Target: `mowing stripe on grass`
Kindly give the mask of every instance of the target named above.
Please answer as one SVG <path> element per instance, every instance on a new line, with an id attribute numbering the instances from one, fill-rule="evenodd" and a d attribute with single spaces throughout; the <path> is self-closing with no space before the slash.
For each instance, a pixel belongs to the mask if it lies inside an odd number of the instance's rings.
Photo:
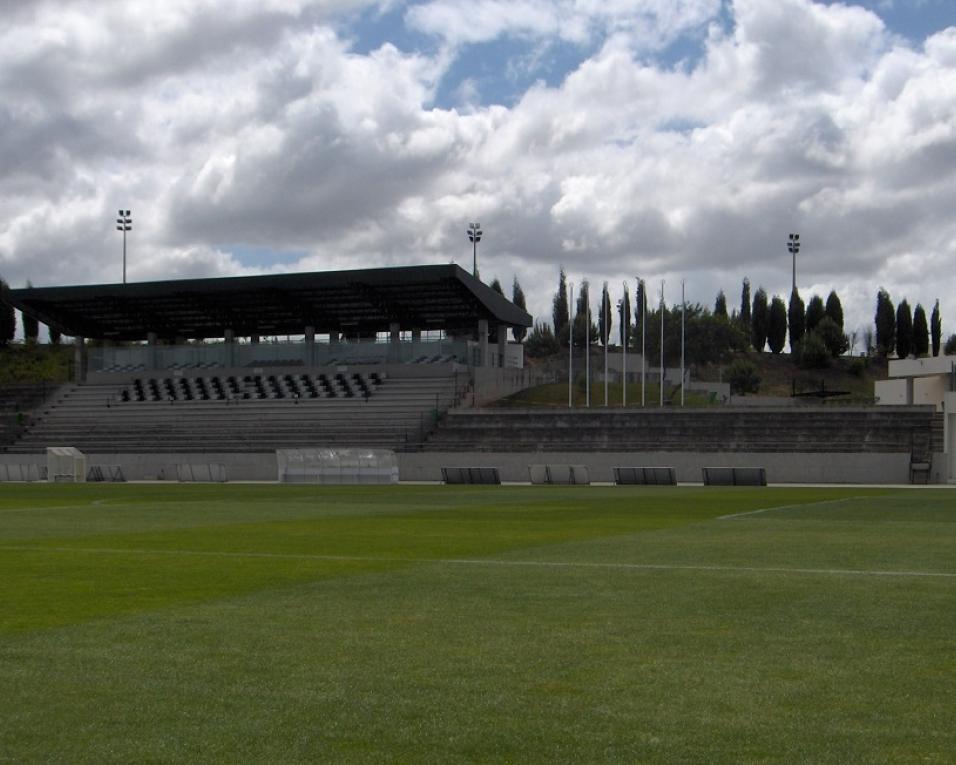
<path id="1" fill-rule="evenodd" d="M 19 552 L 50 552 L 119 555 L 215 557 L 231 558 L 399 563 L 413 563 L 447 565 L 556 568 L 577 569 L 689 571 L 741 573 L 766 573 L 877 577 L 931 578 L 956 579 L 956 572 L 908 571 L 852 569 L 770 567 L 675 564 L 600 563 L 564 561 L 540 561 L 491 559 L 391 557 L 294 553 L 244 552 L 124 548 L 50 547 L 43 546 L 0 546 L 0 551 Z"/>
<path id="2" fill-rule="evenodd" d="M 828 505 L 839 504 L 862 499 L 870 499 L 870 497 L 860 496 L 843 497 L 845 498 L 797 504 L 791 504 L 764 508 L 721 516 L 717 516 L 716 520 L 727 520 L 775 511 L 791 510 Z"/>

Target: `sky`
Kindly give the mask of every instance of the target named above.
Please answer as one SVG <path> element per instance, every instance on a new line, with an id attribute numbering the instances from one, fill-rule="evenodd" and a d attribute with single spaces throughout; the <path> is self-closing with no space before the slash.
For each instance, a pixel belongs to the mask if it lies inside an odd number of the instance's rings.
<path id="1" fill-rule="evenodd" d="M 790 295 L 789 232 L 801 234 L 796 278 L 803 299 L 835 289 L 843 301 L 848 331 L 871 323 L 878 288 L 930 310 L 939 298 L 945 336 L 956 331 L 956 0 L 332 0 L 3 0 L 0 30 L 0 274 L 12 287 L 117 282 L 122 279 L 122 236 L 114 227 L 118 208 L 133 211 L 127 252 L 129 281 L 457 262 L 471 271 L 470 221 L 482 224 L 478 263 L 482 280 L 520 281 L 535 319 L 548 321 L 561 266 L 573 284 L 589 279 L 596 312 L 601 282 L 608 280 L 613 301 L 640 276 L 670 304 L 686 298 L 712 307 L 719 289 L 737 306 L 744 276 L 771 294 Z"/>

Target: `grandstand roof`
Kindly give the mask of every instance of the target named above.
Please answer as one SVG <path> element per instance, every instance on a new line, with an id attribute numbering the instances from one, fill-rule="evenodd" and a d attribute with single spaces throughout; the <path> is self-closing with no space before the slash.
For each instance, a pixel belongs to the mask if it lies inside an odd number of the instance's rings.
<path id="1" fill-rule="evenodd" d="M 340 271 L 78 286 L 30 288 L 4 291 L 5 300 L 65 335 L 112 340 L 145 340 L 151 331 L 163 339 L 223 337 L 227 328 L 239 336 L 304 333 L 304 327 L 312 325 L 317 333 L 336 331 L 367 333 L 385 331 L 396 321 L 404 329 L 474 330 L 478 320 L 485 319 L 490 325 L 531 326 L 532 316 L 456 265 L 452 264 Z"/>

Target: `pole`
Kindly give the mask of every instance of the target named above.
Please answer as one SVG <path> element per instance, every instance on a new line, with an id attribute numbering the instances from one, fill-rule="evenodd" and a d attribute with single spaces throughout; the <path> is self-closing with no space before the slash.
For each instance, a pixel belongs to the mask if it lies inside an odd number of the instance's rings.
<path id="1" fill-rule="evenodd" d="M 590 321 L 589 298 L 589 290 L 587 286 L 583 290 L 585 301 L 584 309 L 584 325 L 586 360 L 586 408 L 590 408 L 590 356 L 589 337 Z"/>
<path id="2" fill-rule="evenodd" d="M 569 408 L 573 408 L 573 313 L 573 309 L 569 309 L 569 370 L 568 393 L 568 404 Z M 573 283 L 568 283 L 568 301 L 569 307 L 573 305 L 573 298 L 574 294 L 573 287 Z"/>
<path id="3" fill-rule="evenodd" d="M 626 407 L 627 379 L 627 355 L 628 347 L 629 319 L 625 317 L 629 314 L 629 306 L 624 308 L 624 301 L 629 301 L 627 293 L 627 286 L 626 281 L 623 284 L 623 294 L 621 316 L 622 332 L 622 408 Z"/>
<path id="4" fill-rule="evenodd" d="M 663 408 L 664 376 L 664 323 L 665 319 L 664 314 L 664 280 L 662 280 L 661 287 L 660 316 L 661 320 L 660 359 L 659 406 Z"/>
<path id="5" fill-rule="evenodd" d="M 126 233 L 125 226 L 124 224 L 123 237 L 123 284 L 126 284 L 127 280 L 127 256 Z"/>
<path id="6" fill-rule="evenodd" d="M 604 406 L 608 407 L 608 344 L 610 333 L 609 327 L 610 321 L 610 310 L 608 290 L 608 284 L 605 280 L 603 287 L 602 300 L 602 311 L 604 314 L 604 334 L 603 338 L 604 348 Z"/>
<path id="7" fill-rule="evenodd" d="M 685 384 L 685 322 L 686 309 L 685 286 L 685 281 L 682 279 L 682 299 L 681 322 L 681 405 L 683 408 L 685 401 L 685 394 L 684 390 Z"/>
<path id="8" fill-rule="evenodd" d="M 641 300 L 642 322 L 642 345 L 641 343 L 642 371 L 641 387 L 642 401 L 641 405 L 643 408 L 646 404 L 645 390 L 646 374 L 646 358 L 645 349 L 646 327 L 646 297 L 645 290 L 646 286 L 643 280 L 639 280 L 639 292 Z"/>
<path id="9" fill-rule="evenodd" d="M 477 277 L 477 239 L 473 239 L 473 276 Z"/>

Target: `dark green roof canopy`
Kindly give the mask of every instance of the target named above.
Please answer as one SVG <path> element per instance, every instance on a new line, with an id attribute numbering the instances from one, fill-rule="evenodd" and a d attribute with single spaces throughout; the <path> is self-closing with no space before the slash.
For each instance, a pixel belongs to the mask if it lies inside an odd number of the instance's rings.
<path id="1" fill-rule="evenodd" d="M 145 340 L 151 331 L 165 339 L 223 337 L 228 328 L 238 336 L 303 333 L 306 326 L 313 326 L 317 333 L 340 331 L 366 334 L 386 330 L 397 321 L 403 330 L 474 331 L 478 321 L 485 318 L 490 325 L 531 326 L 532 316 L 454 264 L 340 271 L 81 286 L 32 288 L 4 291 L 4 298 L 22 311 L 66 335 L 109 340 Z"/>

